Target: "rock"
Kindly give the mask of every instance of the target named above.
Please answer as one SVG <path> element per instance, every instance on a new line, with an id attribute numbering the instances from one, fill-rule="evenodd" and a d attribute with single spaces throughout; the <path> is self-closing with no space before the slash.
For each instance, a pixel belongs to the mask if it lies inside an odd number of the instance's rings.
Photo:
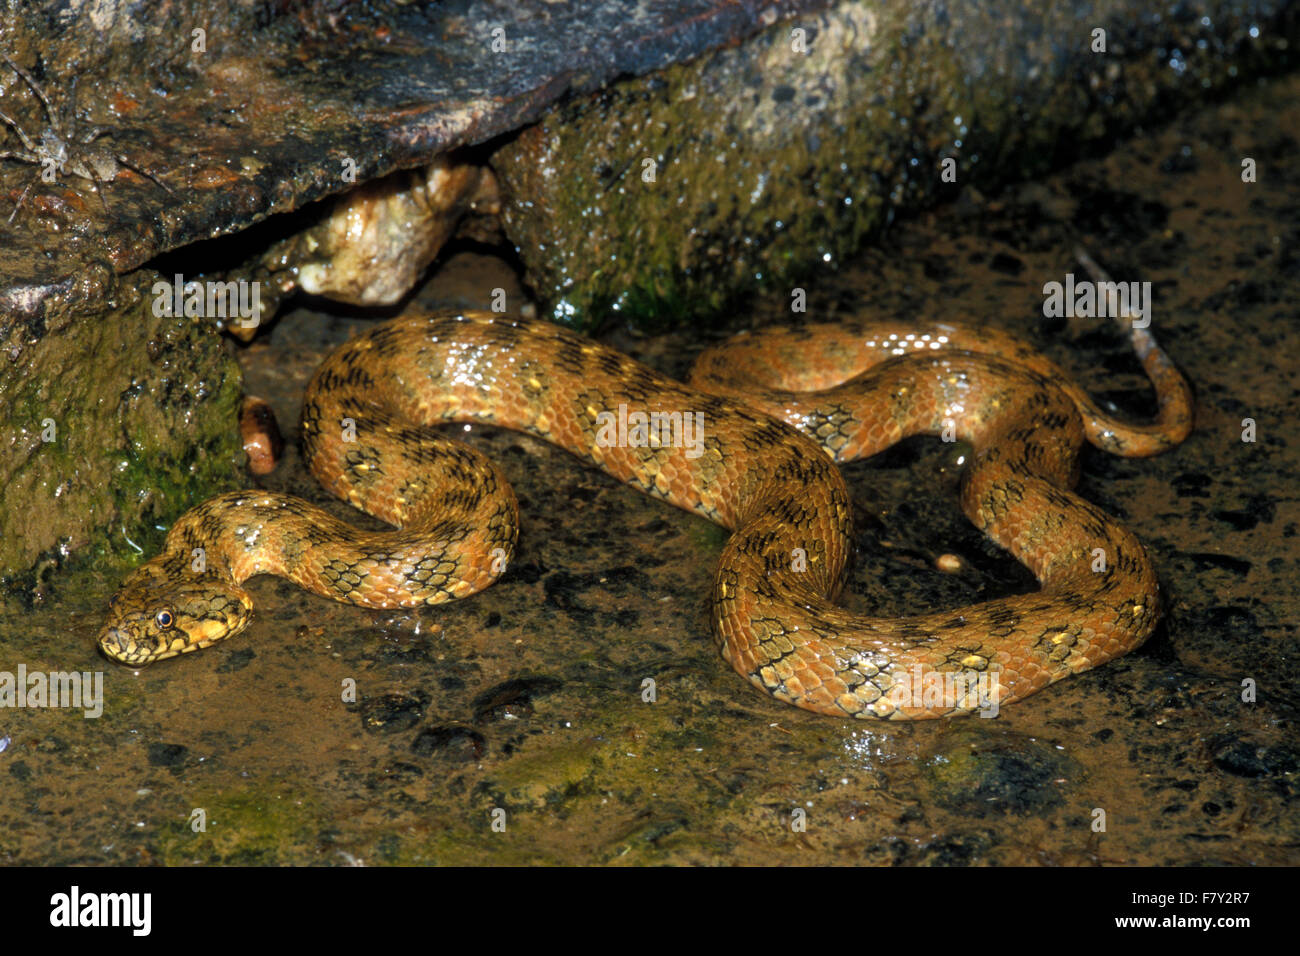
<path id="1" fill-rule="evenodd" d="M 363 728 L 370 733 L 389 734 L 400 732 L 413 726 L 421 719 L 427 700 L 404 694 L 394 693 L 365 699 L 359 708 Z"/>
<path id="2" fill-rule="evenodd" d="M 762 288 L 783 290 L 841 259 L 899 215 L 954 196 L 969 183 L 984 189 L 1040 173 L 1084 150 L 1261 69 L 1278 68 L 1296 21 L 1279 12 L 1275 27 L 1261 27 L 1257 7 L 1229 1 L 1152 16 L 1132 0 L 1044 5 L 1028 0 L 999 4 L 918 5 L 902 0 L 882 4 L 843 0 L 820 12 L 805 12 L 740 44 L 558 106 L 490 158 L 502 184 L 504 223 L 552 320 L 589 329 L 615 314 L 638 323 L 665 327 L 715 313 L 745 293 Z M 1106 52 L 1094 52 L 1094 30 L 1105 30 Z M 1274 37 L 1263 45 L 1251 33 Z"/>
<path id="3" fill-rule="evenodd" d="M 64 104 L 75 74 L 81 108 L 109 131 L 104 140 L 166 186 L 128 169 L 101 187 L 102 204 L 88 182 L 67 174 L 51 185 L 39 181 L 40 166 L 13 160 L 0 160 L 0 205 L 5 214 L 29 184 L 22 226 L 0 244 L 0 311 L 36 315 L 51 296 L 80 296 L 87 305 L 103 307 L 102 289 L 78 289 L 78 277 L 99 270 L 125 274 L 167 250 L 235 232 L 277 213 L 287 213 L 395 171 L 428 164 L 455 147 L 478 144 L 525 125 L 561 95 L 590 93 L 619 75 L 637 76 L 749 35 L 780 18 L 825 0 L 650 0 L 558 5 L 548 0 L 479 0 L 450 4 L 347 4 L 334 0 L 288 0 L 266 5 L 182 0 L 160 9 L 136 3 L 110 4 L 88 16 L 66 16 L 60 0 L 42 0 L 6 14 L 3 50 L 44 86 L 53 104 Z M 49 119 L 28 91 L 16 90 L 5 97 L 5 110 L 39 138 Z M 4 68 L 0 81 L 8 94 L 13 76 Z"/>
<path id="4" fill-rule="evenodd" d="M 1300 768 L 1300 756 L 1295 749 L 1285 745 L 1267 746 L 1240 739 L 1236 734 L 1228 734 L 1210 741 L 1212 760 L 1217 768 L 1234 776 L 1252 778 L 1293 774 Z"/>
<path id="5" fill-rule="evenodd" d="M 189 754 L 189 750 L 185 745 L 156 742 L 148 745 L 147 752 L 147 758 L 150 765 L 177 769 L 183 766 Z"/>
<path id="6" fill-rule="evenodd" d="M 554 678 L 541 676 L 512 679 L 492 687 L 476 696 L 472 704 L 475 722 L 480 723 L 497 720 L 524 718 L 533 715 L 533 699 L 558 690 L 563 682 Z"/>
<path id="7" fill-rule="evenodd" d="M 0 312 L 0 347 L 7 361 L 0 383 L 0 420 L 5 423 L 0 469 L 5 504 L 0 510 L 0 585 L 37 597 L 46 572 L 76 556 L 95 556 L 122 563 L 127 556 L 156 550 L 164 535 L 157 527 L 207 496 L 239 486 L 242 456 L 236 424 L 241 380 L 237 365 L 225 351 L 215 329 L 192 318 L 155 316 L 154 287 L 163 277 L 144 269 L 114 284 L 113 307 L 97 314 L 51 308 L 28 321 Z M 105 279 L 87 275 L 83 283 Z"/>
<path id="8" fill-rule="evenodd" d="M 419 756 L 425 757 L 434 756 L 457 762 L 471 762 L 482 758 L 487 748 L 485 736 L 472 728 L 452 725 L 445 725 L 422 729 L 412 743 L 412 751 Z"/>
<path id="9" fill-rule="evenodd" d="M 283 452 L 283 438 L 271 406 L 264 400 L 256 396 L 246 395 L 242 402 L 239 424 L 243 448 L 248 460 L 248 469 L 251 474 L 259 476 L 270 474 L 275 468 Z"/>
<path id="10" fill-rule="evenodd" d="M 1046 811 L 1063 803 L 1070 784 L 1081 773 L 1078 764 L 1061 751 L 1033 738 L 1011 732 L 991 733 L 984 726 L 971 729 L 959 725 L 925 762 L 927 776 L 933 785 L 936 801 L 945 808 L 976 817 L 997 814 L 1027 815 Z"/>

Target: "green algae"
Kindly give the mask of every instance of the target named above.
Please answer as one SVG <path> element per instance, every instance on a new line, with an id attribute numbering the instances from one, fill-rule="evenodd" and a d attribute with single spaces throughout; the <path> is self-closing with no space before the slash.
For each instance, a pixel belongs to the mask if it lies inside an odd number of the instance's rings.
<path id="1" fill-rule="evenodd" d="M 707 521 L 694 521 L 685 526 L 688 539 L 696 548 L 710 555 L 719 555 L 731 534 L 725 528 Z"/>
<path id="2" fill-rule="evenodd" d="M 519 756 L 504 763 L 483 784 L 483 790 L 508 807 L 519 809 L 536 809 L 561 804 L 579 794 L 590 780 L 613 756 L 615 748 L 611 740 L 602 736 L 589 736 L 551 748 L 547 751 Z"/>
<path id="3" fill-rule="evenodd" d="M 462 826 L 441 828 L 434 833 L 413 838 L 408 834 L 386 834 L 375 842 L 380 863 L 401 866 L 462 866 L 490 864 L 501 866 L 565 865 L 566 861 L 562 853 L 547 852 L 531 840 L 515 840 L 507 820 L 505 831 L 495 832 L 491 830 L 489 817 L 484 814 L 481 827 Z"/>
<path id="4" fill-rule="evenodd" d="M 332 817 L 312 790 L 282 782 L 258 782 L 244 789 L 216 792 L 197 797 L 186 818 L 172 820 L 160 827 L 157 845 L 163 862 L 167 865 L 202 864 L 242 865 L 273 865 L 319 863 L 324 861 L 324 846 Z"/>

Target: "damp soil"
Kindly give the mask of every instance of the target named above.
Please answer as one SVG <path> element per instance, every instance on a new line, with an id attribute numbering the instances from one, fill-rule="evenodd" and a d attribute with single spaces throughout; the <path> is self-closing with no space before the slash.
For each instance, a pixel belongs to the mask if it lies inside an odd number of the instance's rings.
<path id="1" fill-rule="evenodd" d="M 724 539 L 718 528 L 641 495 L 536 439 L 476 426 L 463 436 L 498 461 L 519 495 L 524 527 L 512 571 L 484 594 L 431 610 L 378 612 L 340 606 L 271 577 L 252 581 L 257 617 L 244 636 L 137 673 L 107 663 L 94 652 L 95 629 L 116 580 L 89 572 L 64 580 L 34 609 L 3 619 L 3 669 L 102 671 L 103 716 L 65 710 L 0 709 L 0 863 L 206 863 L 327 864 L 512 863 L 1266 865 L 1300 862 L 1296 732 L 1297 636 L 1296 370 L 1300 363 L 1292 304 L 1300 298 L 1300 177 L 1296 164 L 1300 77 L 1260 85 L 1049 178 L 986 197 L 967 190 L 958 202 L 897 226 L 880 245 L 806 287 L 809 320 L 863 315 L 958 317 L 1014 330 L 1038 344 L 1122 415 L 1150 415 L 1152 396 L 1125 343 L 1098 322 L 1044 320 L 1042 285 L 1082 271 L 1073 252 L 1080 245 L 1119 279 L 1153 282 L 1153 330 L 1197 388 L 1197 430 L 1178 451 L 1147 461 L 1085 453 L 1081 493 L 1127 523 L 1153 554 L 1169 603 L 1161 628 L 1139 651 L 1003 709 L 998 716 L 907 724 L 841 721 L 803 713 L 762 695 L 720 661 L 708 632 L 707 584 Z M 858 543 L 846 604 L 879 615 L 947 608 L 1033 588 L 1031 577 L 969 526 L 956 505 L 959 448 L 917 438 L 846 470 L 853 490 Z M 261 486 L 295 492 L 364 524 L 306 477 L 296 453 L 296 417 L 307 377 L 331 348 L 375 319 L 305 306 L 288 313 L 251 346 L 235 346 L 249 391 L 271 402 L 289 441 L 285 460 Z M 756 299 L 724 329 L 645 337 L 615 328 L 601 338 L 674 375 L 728 329 L 792 320 L 788 295 Z M 496 258 L 454 249 L 407 307 L 487 306 L 497 286 L 520 302 L 518 280 Z M 1256 160 L 1258 182 L 1242 183 L 1242 158 Z M 956 573 L 938 570 L 944 554 L 961 558 Z M 1255 441 L 1243 441 L 1243 420 L 1254 420 Z"/>

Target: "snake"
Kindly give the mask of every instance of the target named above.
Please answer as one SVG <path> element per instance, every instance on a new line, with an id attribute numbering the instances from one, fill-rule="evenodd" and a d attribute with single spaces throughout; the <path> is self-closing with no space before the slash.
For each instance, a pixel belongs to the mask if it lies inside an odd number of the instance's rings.
<path id="1" fill-rule="evenodd" d="M 475 594 L 507 573 L 519 536 L 519 508 L 509 483 L 492 460 L 437 426 L 480 423 L 534 435 L 591 463 L 619 481 L 728 529 L 707 600 L 713 635 L 721 655 L 741 675 L 773 697 L 811 712 L 845 718 L 915 719 L 988 712 L 990 686 L 1004 705 L 1138 648 L 1157 626 L 1162 600 L 1156 568 L 1140 541 L 1115 518 L 1075 493 L 1084 441 L 1116 455 L 1142 458 L 1176 447 L 1192 429 L 1191 387 L 1148 330 L 1118 319 L 1156 394 L 1157 416 L 1144 424 L 1124 423 L 1106 412 L 1055 362 L 1008 332 L 950 321 L 858 319 L 751 330 L 703 350 L 683 384 L 599 342 L 543 320 L 474 311 L 441 311 L 389 319 L 342 343 L 316 370 L 304 397 L 300 433 L 304 462 L 326 490 L 393 527 L 364 531 L 299 498 L 267 490 L 234 491 L 208 499 L 177 518 L 160 553 L 130 572 L 113 597 L 97 643 L 108 658 L 135 667 L 203 648 L 245 630 L 253 616 L 246 580 L 271 573 L 335 601 L 374 609 L 434 605 Z M 853 613 L 836 604 L 854 545 L 851 497 L 839 466 L 921 433 L 967 443 L 971 453 L 960 478 L 960 506 L 975 526 L 1034 573 L 1039 589 L 958 608 L 890 618 Z"/>

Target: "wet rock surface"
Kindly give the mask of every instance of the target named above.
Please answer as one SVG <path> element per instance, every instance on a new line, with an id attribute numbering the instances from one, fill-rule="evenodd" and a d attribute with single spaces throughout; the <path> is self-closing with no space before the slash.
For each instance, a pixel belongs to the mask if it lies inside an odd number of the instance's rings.
<path id="1" fill-rule="evenodd" d="M 777 25 L 742 44 L 557 107 L 490 156 L 504 189 L 503 221 L 547 315 L 557 322 L 595 329 L 610 316 L 665 329 L 692 317 L 713 316 L 751 289 L 786 289 L 825 263 L 838 263 L 904 211 L 917 211 L 972 184 L 984 190 L 1043 173 L 1061 162 L 1093 151 L 1123 132 L 1289 59 L 1299 25 L 1283 7 L 1265 28 L 1258 7 L 1223 4 L 1172 7 L 1160 14 L 1125 3 L 878 4 L 845 0 Z M 1004 254 L 995 271 L 1015 270 L 1016 257 Z"/>
<path id="2" fill-rule="evenodd" d="M 25 201 L 24 216 L 0 245 L 0 312 L 36 316 L 69 279 L 86 270 L 105 274 L 107 288 L 80 291 L 89 307 L 112 295 L 112 279 L 179 245 L 229 233 L 396 170 L 422 165 L 451 148 L 479 143 L 521 127 L 563 94 L 589 92 L 617 76 L 636 76 L 742 38 L 802 8 L 822 5 L 792 0 L 643 0 L 610 4 L 555 4 L 539 0 L 480 0 L 455 4 L 351 3 L 346 0 L 294 0 L 268 5 L 185 0 L 163 6 L 144 0 L 127 0 L 73 16 L 59 3 L 20 6 L 7 17 L 0 34 L 0 50 L 28 70 L 60 113 L 66 113 L 74 77 L 84 118 L 65 126 L 64 140 L 77 144 L 94 122 L 111 131 L 106 143 L 134 164 L 100 185 L 101 203 L 90 180 L 64 172 L 52 183 L 37 181 Z M 51 122 L 34 95 L 6 66 L 0 72 L 4 109 L 38 142 Z M 40 163 L 0 161 L 0 199 L 15 203 L 40 172 Z"/>
<path id="3" fill-rule="evenodd" d="M 497 460 L 519 496 L 524 531 L 512 571 L 485 593 L 427 611 L 370 611 L 333 604 L 271 577 L 252 581 L 257 618 L 244 636 L 135 674 L 97 658 L 93 638 L 116 578 L 80 573 L 32 613 L 0 623 L 3 669 L 104 671 L 103 716 L 85 720 L 79 710 L 0 709 L 0 862 L 62 863 L 832 863 L 886 865 L 1089 865 L 1296 864 L 1300 833 L 1296 804 L 1297 566 L 1293 371 L 1300 365 L 1292 305 L 1300 294 L 1296 153 L 1300 77 L 1272 81 L 1041 181 L 983 196 L 978 192 L 893 230 L 883 245 L 808 286 L 808 319 L 855 315 L 963 317 L 1018 331 L 1064 365 L 1095 394 L 1135 417 L 1150 414 L 1150 391 L 1127 346 L 1098 322 L 1044 320 L 1042 284 L 1079 270 L 1073 250 L 1081 244 L 1117 278 L 1154 282 L 1153 330 L 1197 388 L 1197 431 L 1174 453 L 1143 461 L 1085 454 L 1080 494 L 1122 518 L 1152 553 L 1169 603 L 1162 626 L 1142 649 L 985 718 L 900 725 L 837 721 L 803 713 L 759 694 L 717 658 L 707 624 L 708 581 L 724 540 L 718 529 L 650 499 L 528 436 L 476 427 L 464 437 Z M 1021 568 L 972 530 L 956 505 L 957 449 L 920 438 L 848 469 L 859 545 L 845 604 L 881 615 L 950 607 L 1031 586 Z M 372 320 L 297 310 L 238 353 L 249 390 L 267 398 L 286 432 L 285 461 L 261 484 L 306 496 L 359 525 L 367 520 L 327 497 L 302 470 L 295 429 L 302 389 L 324 353 Z M 482 305 L 510 274 L 479 255 L 454 257 L 411 306 Z M 678 377 L 717 333 L 694 330 L 653 338 L 617 328 L 605 340 Z M 413 700 L 393 733 L 371 733 L 343 694 L 353 680 L 360 700 Z M 733 326 L 794 320 L 785 294 L 751 300 Z M 1241 158 L 1258 161 L 1259 182 L 1242 183 Z M 935 566 L 945 553 L 961 558 L 957 574 Z M 1256 442 L 1242 441 L 1245 418 L 1256 422 Z"/>
<path id="4" fill-rule="evenodd" d="M 243 459 L 237 436 L 229 428 L 230 416 L 240 405 L 241 371 L 212 326 L 195 318 L 155 315 L 153 285 L 163 277 L 144 269 L 117 284 L 110 309 L 91 315 L 66 305 L 38 319 L 10 324 L 13 315 L 0 316 L 0 344 L 6 360 L 0 378 L 0 489 L 0 599 L 17 605 L 41 601 L 51 575 L 71 558 L 98 557 L 106 563 L 158 546 L 163 536 L 158 526 L 209 495 L 239 486 Z"/>

